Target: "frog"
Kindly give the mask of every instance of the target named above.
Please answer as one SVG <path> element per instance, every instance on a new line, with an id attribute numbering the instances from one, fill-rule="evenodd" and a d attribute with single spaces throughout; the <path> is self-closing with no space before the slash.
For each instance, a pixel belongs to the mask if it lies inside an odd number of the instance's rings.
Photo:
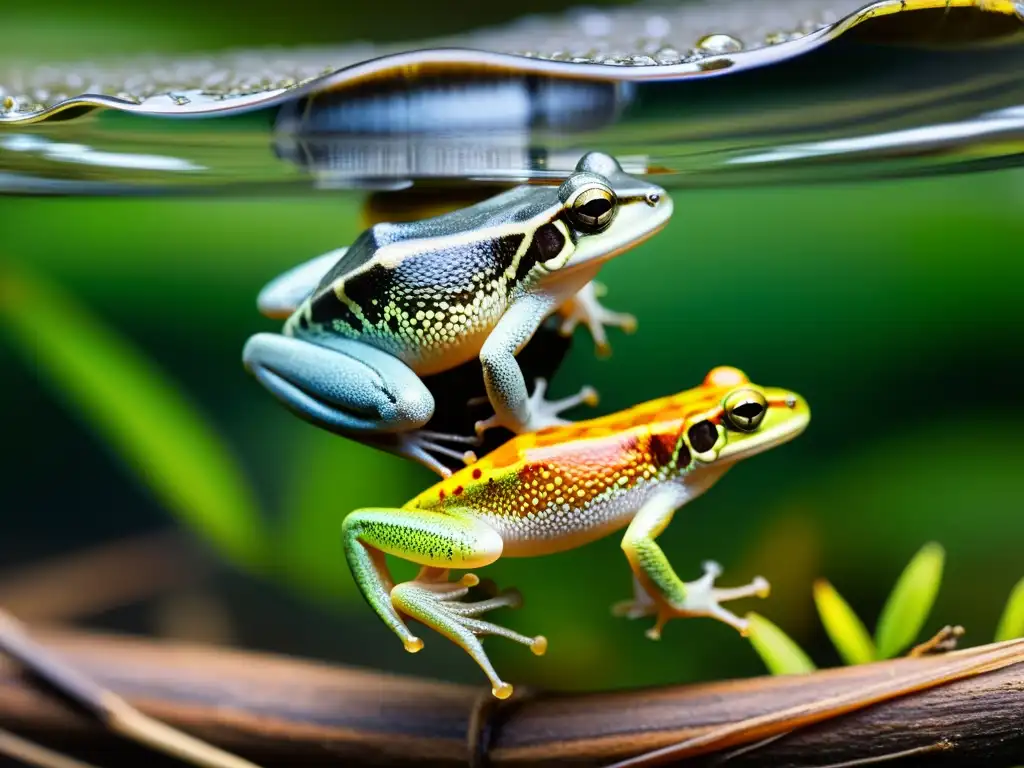
<path id="1" fill-rule="evenodd" d="M 703 616 L 718 620 L 745 634 L 749 623 L 721 604 L 741 598 L 769 595 L 770 585 L 763 576 L 741 586 L 721 588 L 715 584 L 723 569 L 715 562 L 706 561 L 700 578 L 683 582 L 656 541 L 679 508 L 702 495 L 738 462 L 796 438 L 809 424 L 810 412 L 806 399 L 787 389 L 755 385 L 740 368 L 721 366 L 711 369 L 699 386 L 601 417 L 520 434 L 396 508 L 363 508 L 349 513 L 342 522 L 342 543 L 349 570 L 367 603 L 410 653 L 421 650 L 424 642 L 410 630 L 406 619 L 413 619 L 449 638 L 469 654 L 490 681 L 492 694 L 501 700 L 511 695 L 514 687 L 499 676 L 481 645 L 481 636 L 495 635 L 520 643 L 542 656 L 549 644 L 544 635 L 527 636 L 480 617 L 496 608 L 521 606 L 523 596 L 514 588 L 474 600 L 469 591 L 481 583 L 474 571 L 503 558 L 532 558 L 574 549 L 624 529 L 621 546 L 632 573 L 633 597 L 613 605 L 615 615 L 632 619 L 655 617 L 646 635 L 658 640 L 667 622 L 676 617 Z M 414 579 L 395 584 L 386 557 L 393 556 L 421 566 Z M 455 581 L 450 571 L 466 571 Z"/>
<path id="2" fill-rule="evenodd" d="M 484 431 L 501 426 L 517 435 L 568 423 L 560 414 L 581 404 L 597 405 L 597 391 L 588 384 L 571 397 L 546 401 L 547 380 L 536 380 L 531 394 L 516 358 L 543 322 L 558 314 L 561 334 L 570 335 L 580 323 L 588 326 L 600 354 L 607 349 L 606 326 L 635 330 L 635 317 L 607 309 L 600 303 L 594 278 L 603 264 L 653 236 L 669 222 L 674 203 L 662 187 L 626 174 L 613 156 L 592 150 L 581 157 L 572 173 L 560 184 L 522 184 L 469 207 L 413 222 L 375 224 L 362 232 L 350 246 L 331 251 L 295 267 L 265 286 L 256 302 L 263 315 L 285 321 L 281 333 L 257 333 L 248 339 L 242 353 L 244 367 L 271 393 L 298 416 L 322 428 L 419 462 L 445 478 L 453 473 L 440 456 L 471 464 Z M 421 378 L 452 369 L 478 358 L 492 415 L 475 422 L 472 435 L 447 434 L 424 429 L 435 410 L 434 396 Z"/>

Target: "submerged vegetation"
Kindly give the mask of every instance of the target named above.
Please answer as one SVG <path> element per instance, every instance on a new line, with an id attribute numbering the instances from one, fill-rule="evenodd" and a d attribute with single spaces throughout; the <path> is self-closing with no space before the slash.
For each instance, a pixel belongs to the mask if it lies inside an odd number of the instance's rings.
<path id="1" fill-rule="evenodd" d="M 929 16 L 929 38 L 865 34 L 776 67 L 706 80 L 678 90 L 579 92 L 590 106 L 577 126 L 527 126 L 489 136 L 359 135 L 347 143 L 300 135 L 263 113 L 189 122 L 105 112 L 39 126 L 3 126 L 0 147 L 4 239 L 0 246 L 0 378 L 9 448 L 2 467 L 6 509 L 20 517 L 5 554 L 13 564 L 175 521 L 205 543 L 211 558 L 227 564 L 210 587 L 238 617 L 239 643 L 422 674 L 425 660 L 409 660 L 366 610 L 342 560 L 341 519 L 356 507 L 401 504 L 434 479 L 420 467 L 306 426 L 279 407 L 243 372 L 239 354 L 247 336 L 271 328 L 254 309 L 255 294 L 273 275 L 351 241 L 371 219 L 417 213 L 425 197 L 440 206 L 524 172 L 553 173 L 587 146 L 621 155 L 670 189 L 677 209 L 665 232 L 601 271 L 616 306 L 639 316 L 637 336 L 612 336 L 613 363 L 594 359 L 589 342 L 574 344 L 551 384 L 555 397 L 591 383 L 601 392 L 600 411 L 577 410 L 574 418 L 612 411 L 693 385 L 713 366 L 728 364 L 807 396 L 816 418 L 802 439 L 735 471 L 673 522 L 659 541 L 685 578 L 713 558 L 737 581 L 762 572 L 773 583 L 773 595 L 753 621 L 752 648 L 712 621 L 672 622 L 660 644 L 649 643 L 637 623 L 615 621 L 607 608 L 630 593 L 629 573 L 615 537 L 557 557 L 495 564 L 484 575 L 520 586 L 530 601 L 508 624 L 543 628 L 552 645 L 542 664 L 495 644 L 494 659 L 515 678 L 565 690 L 640 686 L 757 673 L 806 671 L 834 656 L 849 665 L 896 656 L 935 631 L 932 615 L 964 624 L 968 639 L 1024 635 L 1024 581 L 1003 598 L 1020 573 L 1019 469 L 1024 455 L 1019 345 L 1022 221 L 1020 42 L 971 39 L 1006 27 L 963 23 L 955 2 Z M 257 41 L 233 18 L 203 25 L 140 22 L 126 0 L 104 15 L 61 0 L 65 17 L 94 32 L 107 27 L 131 50 L 193 51 L 301 41 L 303 28 L 331 38 L 384 35 L 371 13 L 323 2 L 284 21 L 268 1 L 250 4 L 249 20 L 267 12 Z M 0 54 L 83 60 L 94 54 L 95 35 L 39 29 L 17 14 L 5 21 L 9 46 Z M 389 39 L 415 35 L 421 23 L 441 35 L 448 20 L 429 7 L 402 0 L 385 29 Z M 476 680 L 476 672 L 456 650 L 428 640 L 429 669 L 440 677 Z M 472 24 L 526 9 L 480 5 Z M 892 586 L 897 566 L 923 541 L 943 542 L 926 546 Z M 862 606 L 883 606 L 871 631 Z M 190 0 L 191 14 L 219 14 Z"/>
<path id="2" fill-rule="evenodd" d="M 306 503 L 299 494 L 296 507 L 276 517 L 269 516 L 230 445 L 200 410 L 145 353 L 69 295 L 27 268 L 9 263 L 0 270 L 0 318 L 8 338 L 31 364 L 43 382 L 120 456 L 125 464 L 168 510 L 235 566 L 264 578 L 281 579 L 308 593 L 326 598 L 353 590 L 346 572 L 335 567 L 341 548 L 336 536 L 324 537 L 324 514 L 319 514 L 316 499 Z M 814 603 L 828 638 L 845 665 L 860 664 L 896 657 L 918 640 L 935 603 L 942 580 L 945 552 L 936 542 L 925 545 L 908 564 L 889 594 L 872 634 L 836 588 L 828 580 L 818 579 L 813 586 Z M 772 674 L 794 674 L 815 670 L 811 655 L 768 618 L 751 612 L 750 642 Z M 1024 578 L 1015 586 L 999 620 L 995 641 L 1024 637 Z M 345 511 L 330 512 L 330 528 L 339 525 Z M 334 475 L 330 461 L 313 474 Z M 298 484 L 308 488 L 306 477 Z"/>
<path id="3" fill-rule="evenodd" d="M 868 632 L 864 623 L 830 582 L 822 578 L 814 583 L 814 601 L 821 621 L 838 655 L 845 665 L 865 664 L 898 656 L 918 639 L 932 609 L 942 581 L 945 552 L 939 544 L 932 542 L 921 548 L 908 564 L 893 587 L 878 619 L 873 638 Z M 762 616 L 754 614 L 751 618 L 750 641 L 772 674 L 797 674 L 812 671 L 816 668 L 807 653 L 781 629 Z M 998 642 L 1024 637 L 1024 577 L 1013 589 L 1003 610 L 993 641 Z M 963 633 L 963 628 L 946 626 L 931 640 L 914 649 L 915 654 L 937 652 L 955 647 L 957 638 Z"/>

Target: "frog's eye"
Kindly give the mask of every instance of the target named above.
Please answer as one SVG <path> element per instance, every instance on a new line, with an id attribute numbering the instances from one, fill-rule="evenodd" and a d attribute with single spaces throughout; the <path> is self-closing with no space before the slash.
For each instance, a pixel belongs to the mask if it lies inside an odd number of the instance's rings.
<path id="1" fill-rule="evenodd" d="M 690 427 L 687 433 L 691 447 L 697 454 L 705 454 L 713 449 L 718 441 L 719 436 L 718 431 L 712 422 L 705 420 L 697 423 Z"/>
<path id="2" fill-rule="evenodd" d="M 558 256 L 562 251 L 565 245 L 565 238 L 561 231 L 553 224 L 549 223 L 539 227 L 535 233 L 531 248 L 536 248 L 539 262 L 548 262 Z"/>
<path id="3" fill-rule="evenodd" d="M 566 247 L 566 237 L 561 229 L 552 222 L 541 226 L 536 230 L 529 248 L 528 254 L 532 256 L 531 262 L 537 262 L 543 270 L 551 272 L 561 268 L 566 264 L 573 251 L 572 246 Z"/>
<path id="4" fill-rule="evenodd" d="M 729 426 L 739 431 L 746 432 L 753 432 L 758 428 L 763 420 L 767 410 L 767 401 L 759 392 L 752 390 L 738 390 L 727 396 L 723 404 L 725 418 Z"/>
<path id="5" fill-rule="evenodd" d="M 576 227 L 585 231 L 594 231 L 602 229 L 611 221 L 615 210 L 616 200 L 614 193 L 611 189 L 602 185 L 593 184 L 583 188 L 572 200 L 569 206 L 569 214 Z"/>

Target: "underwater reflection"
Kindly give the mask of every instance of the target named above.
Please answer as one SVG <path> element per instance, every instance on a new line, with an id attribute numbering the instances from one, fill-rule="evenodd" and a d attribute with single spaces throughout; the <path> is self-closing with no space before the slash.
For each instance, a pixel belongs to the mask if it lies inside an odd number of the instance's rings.
<path id="1" fill-rule="evenodd" d="M 761 152 L 731 158 L 725 162 L 731 165 L 745 165 L 775 163 L 857 153 L 866 154 L 905 151 L 922 152 L 957 146 L 966 142 L 982 139 L 998 140 L 1004 133 L 1006 138 L 1024 135 L 1024 105 L 983 113 L 971 119 L 888 132 L 811 143 L 784 145 Z"/>
<path id="2" fill-rule="evenodd" d="M 548 183 L 567 177 L 580 155 L 594 148 L 615 155 L 629 174 L 656 176 L 660 186 L 700 188 L 830 182 L 986 170 L 1020 164 L 1024 135 L 1020 114 L 1024 99 L 1024 28 L 1016 17 L 967 7 L 870 18 L 810 53 L 717 78 L 651 77 L 652 66 L 633 67 L 635 77 L 571 77 L 490 67 L 390 70 L 342 83 L 324 81 L 328 88 L 248 112 L 227 107 L 206 120 L 181 120 L 106 112 L 21 129 L 0 146 L 0 192 L 31 194 L 229 193 L 276 196 L 285 191 L 352 189 L 402 190 L 414 186 L 479 187 L 527 182 Z M 623 69 L 603 64 L 604 73 Z"/>

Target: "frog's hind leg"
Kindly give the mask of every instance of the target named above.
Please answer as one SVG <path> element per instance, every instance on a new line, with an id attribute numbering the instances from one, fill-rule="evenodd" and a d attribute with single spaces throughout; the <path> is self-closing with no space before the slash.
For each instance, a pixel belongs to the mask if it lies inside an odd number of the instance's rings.
<path id="1" fill-rule="evenodd" d="M 257 306 L 262 315 L 275 319 L 284 319 L 291 315 L 313 292 L 324 276 L 344 255 L 349 248 L 345 247 L 324 254 L 297 266 L 274 279 L 263 288 L 257 298 Z"/>
<path id="2" fill-rule="evenodd" d="M 395 586 L 391 592 L 391 600 L 398 610 L 443 634 L 466 651 L 480 667 L 491 682 L 493 695 L 498 698 L 508 698 L 513 691 L 512 685 L 502 680 L 491 663 L 479 639 L 480 635 L 498 635 L 527 646 L 537 655 L 541 655 L 547 650 L 547 640 L 543 636 L 529 637 L 499 625 L 476 617 L 488 611 L 503 607 L 521 607 L 522 599 L 518 591 L 511 590 L 494 597 L 475 602 L 460 602 L 470 588 L 464 581 L 447 584 L 432 582 L 411 581 Z"/>
<path id="3" fill-rule="evenodd" d="M 434 398 L 419 377 L 402 361 L 372 346 L 350 339 L 334 339 L 330 348 L 301 339 L 263 332 L 250 338 L 243 351 L 244 366 L 280 401 L 301 418 L 326 430 L 347 436 L 419 462 L 443 476 L 449 476 L 452 472 L 437 460 L 436 455 L 450 456 L 467 463 L 475 459 L 474 453 L 466 449 L 448 448 L 443 442 L 478 445 L 479 437 L 442 434 L 421 429 L 434 414 Z"/>
<path id="4" fill-rule="evenodd" d="M 495 695 L 505 699 L 513 689 L 498 676 L 482 647 L 478 635 L 495 634 L 525 644 L 538 654 L 547 648 L 543 637 L 530 638 L 476 617 L 498 607 L 516 607 L 522 603 L 517 592 L 511 591 L 477 602 L 461 602 L 478 580 L 473 574 L 465 574 L 459 582 L 446 582 L 447 570 L 481 567 L 499 558 L 503 545 L 500 535 L 487 524 L 468 514 L 419 510 L 381 509 L 363 509 L 350 514 L 343 525 L 344 546 L 350 568 L 364 596 L 385 623 L 399 636 L 407 650 L 414 653 L 422 648 L 422 641 L 410 631 L 402 616 L 414 618 L 441 633 L 467 651 L 489 678 Z M 425 566 L 416 580 L 395 586 L 384 562 L 385 552 Z"/>
<path id="5" fill-rule="evenodd" d="M 422 427 L 433 415 L 434 399 L 417 375 L 400 360 L 371 346 L 352 340 L 336 339 L 329 348 L 295 338 L 262 332 L 250 338 L 243 351 L 243 364 L 268 390 L 299 416 L 327 430 L 346 434 L 412 431 Z"/>
<path id="6" fill-rule="evenodd" d="M 379 441 L 384 449 L 413 459 L 436 472 L 443 477 L 451 477 L 452 471 L 437 459 L 437 455 L 446 456 L 467 465 L 477 460 L 476 452 L 466 448 L 459 449 L 446 446 L 443 442 L 450 442 L 460 445 L 479 446 L 482 441 L 478 435 L 468 436 L 419 429 L 407 433 L 385 436 Z"/>

